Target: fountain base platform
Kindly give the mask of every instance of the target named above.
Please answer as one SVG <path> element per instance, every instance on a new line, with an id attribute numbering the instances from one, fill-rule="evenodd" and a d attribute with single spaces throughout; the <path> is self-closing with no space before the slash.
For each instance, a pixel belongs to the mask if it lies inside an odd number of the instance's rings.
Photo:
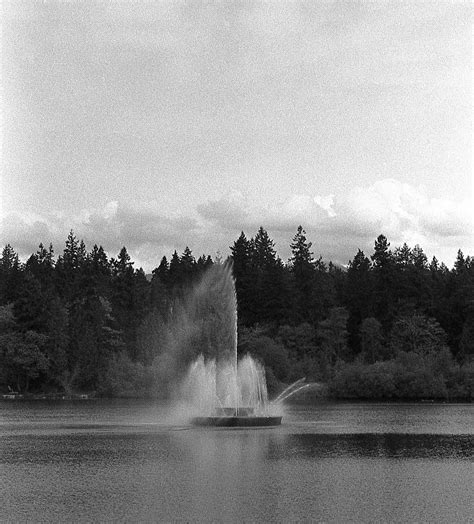
<path id="1" fill-rule="evenodd" d="M 235 416 L 227 417 L 209 416 L 207 417 L 196 417 L 192 419 L 191 423 L 196 426 L 225 427 L 265 427 L 281 425 L 282 416 L 255 416 L 243 417 Z"/>
<path id="2" fill-rule="evenodd" d="M 191 421 L 192 424 L 197 426 L 220 427 L 262 427 L 277 426 L 281 424 L 282 416 L 277 416 L 255 415 L 253 408 L 244 407 L 240 408 L 217 408 L 215 411 L 215 415 L 194 417 Z"/>

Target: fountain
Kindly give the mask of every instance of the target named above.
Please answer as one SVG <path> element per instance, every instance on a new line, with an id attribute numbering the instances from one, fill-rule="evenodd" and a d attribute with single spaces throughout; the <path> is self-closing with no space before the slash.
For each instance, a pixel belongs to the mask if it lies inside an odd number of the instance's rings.
<path id="1" fill-rule="evenodd" d="M 216 264 L 206 272 L 202 281 L 193 294 L 192 304 L 187 309 L 197 330 L 201 354 L 191 363 L 181 388 L 180 395 L 191 407 L 194 414 L 192 421 L 193 425 L 206 426 L 244 427 L 253 426 L 273 426 L 281 424 L 282 417 L 276 405 L 268 401 L 268 397 L 264 367 L 248 354 L 238 361 L 237 350 L 237 305 L 235 287 L 231 266 L 227 264 Z"/>
<path id="2" fill-rule="evenodd" d="M 237 367 L 232 362 L 218 365 L 214 359 L 206 361 L 202 355 L 191 365 L 183 386 L 183 392 L 198 414 L 192 418 L 192 424 L 203 426 L 272 426 L 281 424 L 282 417 L 278 413 L 277 406 L 269 402 L 266 385 L 265 374 L 263 366 L 247 355 L 238 362 Z"/>

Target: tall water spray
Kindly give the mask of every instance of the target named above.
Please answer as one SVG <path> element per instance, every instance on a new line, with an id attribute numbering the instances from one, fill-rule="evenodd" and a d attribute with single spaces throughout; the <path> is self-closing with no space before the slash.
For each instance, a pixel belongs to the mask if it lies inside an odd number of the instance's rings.
<path id="1" fill-rule="evenodd" d="M 182 385 L 181 394 L 188 404 L 191 404 L 196 414 L 210 415 L 220 412 L 228 415 L 241 413 L 262 415 L 268 412 L 269 408 L 264 367 L 248 355 L 238 361 L 237 348 L 237 304 L 235 286 L 231 265 L 225 264 L 215 264 L 206 273 L 192 295 L 186 308 L 187 314 L 194 331 L 194 341 L 199 345 L 199 355 L 191 364 Z"/>

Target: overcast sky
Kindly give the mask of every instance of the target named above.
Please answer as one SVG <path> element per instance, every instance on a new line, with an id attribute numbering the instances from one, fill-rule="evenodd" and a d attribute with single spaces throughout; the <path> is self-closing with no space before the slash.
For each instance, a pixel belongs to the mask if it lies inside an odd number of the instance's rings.
<path id="1" fill-rule="evenodd" d="M 430 258 L 434 255 L 451 267 L 458 249 L 473 255 L 472 113 L 472 7 L 470 2 L 298 1 L 277 2 L 239 1 L 204 2 L 158 1 L 18 1 L 4 4 L 3 47 L 4 120 L 1 241 L 24 255 L 36 251 L 38 244 L 52 242 L 58 255 L 71 228 L 89 247 L 101 243 L 111 257 L 125 244 L 137 266 L 152 270 L 163 256 L 189 246 L 195 254 L 226 254 L 241 230 L 253 237 L 260 225 L 267 229 L 283 261 L 289 257 L 289 245 L 299 223 L 305 228 L 316 256 L 346 264 L 361 247 L 370 256 L 377 235 L 386 234 L 392 246 L 420 244 Z"/>

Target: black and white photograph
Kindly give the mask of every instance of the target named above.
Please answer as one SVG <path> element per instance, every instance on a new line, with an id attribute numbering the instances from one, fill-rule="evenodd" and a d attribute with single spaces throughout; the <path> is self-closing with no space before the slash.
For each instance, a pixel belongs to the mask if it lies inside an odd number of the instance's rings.
<path id="1" fill-rule="evenodd" d="M 0 522 L 9 523 L 194 523 L 468 523 L 474 520 L 474 334 L 473 3 L 468 0 L 2 0 L 1 7 L 0 352 Z"/>

